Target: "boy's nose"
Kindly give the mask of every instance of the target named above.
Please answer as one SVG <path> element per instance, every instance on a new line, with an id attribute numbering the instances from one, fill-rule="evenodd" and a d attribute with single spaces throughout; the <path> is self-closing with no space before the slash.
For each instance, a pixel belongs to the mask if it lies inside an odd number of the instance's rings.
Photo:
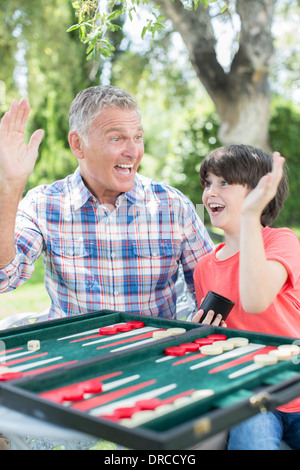
<path id="1" fill-rule="evenodd" d="M 218 194 L 218 189 L 217 185 L 213 184 L 212 183 L 208 189 L 207 187 L 209 195 L 212 196 L 217 196 Z"/>

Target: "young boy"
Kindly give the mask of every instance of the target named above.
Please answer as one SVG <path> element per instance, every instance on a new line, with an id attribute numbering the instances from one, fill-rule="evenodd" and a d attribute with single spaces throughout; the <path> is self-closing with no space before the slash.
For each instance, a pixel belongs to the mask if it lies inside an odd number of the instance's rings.
<path id="1" fill-rule="evenodd" d="M 269 227 L 278 215 L 283 206 L 288 193 L 287 179 L 284 170 L 284 158 L 277 152 L 273 153 L 273 158 L 261 150 L 250 146 L 234 145 L 213 150 L 204 160 L 200 170 L 201 183 L 204 188 L 203 202 L 208 212 L 213 226 L 224 230 L 225 242 L 216 247 L 214 252 L 201 259 L 194 272 L 194 279 L 198 305 L 210 289 L 234 301 L 235 305 L 226 321 L 227 326 L 231 328 L 300 338 L 300 244 L 295 234 L 287 228 L 274 229 Z M 239 425 L 230 432 L 228 449 L 278 449 L 283 438 L 293 448 L 300 449 L 300 398 L 281 407 L 273 413 L 261 414 Z M 193 318 L 194 323 L 198 321 L 203 312 L 200 309 Z"/>

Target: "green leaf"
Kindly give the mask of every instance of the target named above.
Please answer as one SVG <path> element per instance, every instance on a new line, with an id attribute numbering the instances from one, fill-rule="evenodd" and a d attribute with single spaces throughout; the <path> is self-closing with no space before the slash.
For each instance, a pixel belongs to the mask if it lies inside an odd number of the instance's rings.
<path id="1" fill-rule="evenodd" d="M 225 5 L 221 8 L 220 13 L 223 13 L 228 10 L 228 5 Z"/>
<path id="2" fill-rule="evenodd" d="M 75 25 L 74 25 L 67 29 L 67 32 L 69 32 L 77 29 L 80 28 L 81 25 L 77 24 Z"/>
<path id="3" fill-rule="evenodd" d="M 147 31 L 147 27 L 145 25 L 142 30 L 141 36 L 142 38 L 143 39 Z"/>
<path id="4" fill-rule="evenodd" d="M 120 16 L 121 12 L 120 10 L 116 10 L 107 16 L 107 20 L 109 20 L 109 21 L 118 16 Z"/>
<path id="5" fill-rule="evenodd" d="M 87 54 L 88 54 L 92 51 L 94 50 L 95 46 L 92 44 L 87 48 L 86 53 Z"/>
<path id="6" fill-rule="evenodd" d="M 121 29 L 121 26 L 120 25 L 116 25 L 112 24 L 108 26 L 109 30 L 113 32 L 117 31 Z"/>

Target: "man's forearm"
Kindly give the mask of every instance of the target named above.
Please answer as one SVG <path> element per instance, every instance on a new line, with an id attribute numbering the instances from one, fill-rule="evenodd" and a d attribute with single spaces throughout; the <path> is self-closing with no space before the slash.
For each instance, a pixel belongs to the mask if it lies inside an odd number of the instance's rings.
<path id="1" fill-rule="evenodd" d="M 18 204 L 21 198 L 24 187 L 29 176 L 32 173 L 38 153 L 38 150 L 44 131 L 40 129 L 34 132 L 30 138 L 28 147 L 25 141 L 25 131 L 30 109 L 27 99 L 23 98 L 20 102 L 13 100 L 11 107 L 4 115 L 0 124 L 0 268 L 6 267 L 15 257 L 14 234 L 15 223 Z"/>
<path id="2" fill-rule="evenodd" d="M 15 258 L 15 247 L 14 236 L 15 224 L 18 206 L 22 195 L 25 184 L 5 184 L 2 189 L 0 185 L 0 269 L 5 267 Z"/>

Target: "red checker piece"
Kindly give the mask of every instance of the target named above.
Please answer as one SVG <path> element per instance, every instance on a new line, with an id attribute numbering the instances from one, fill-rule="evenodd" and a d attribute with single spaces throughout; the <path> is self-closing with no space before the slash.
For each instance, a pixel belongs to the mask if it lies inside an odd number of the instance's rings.
<path id="1" fill-rule="evenodd" d="M 101 415 L 100 418 L 106 419 L 111 421 L 115 421 L 115 422 L 119 420 L 119 418 L 113 415 Z"/>
<path id="2" fill-rule="evenodd" d="M 99 329 L 100 336 L 101 335 L 113 335 L 117 333 L 118 331 L 116 326 L 109 327 L 109 326 L 107 327 L 103 327 Z"/>
<path id="3" fill-rule="evenodd" d="M 191 343 L 184 343 L 180 344 L 180 347 L 184 348 L 186 352 L 195 352 L 199 350 L 200 346 L 199 344 L 193 342 Z"/>
<path id="4" fill-rule="evenodd" d="M 186 352 L 185 349 L 179 346 L 173 346 L 166 348 L 164 352 L 165 352 L 166 355 L 175 356 L 180 356 L 185 355 Z"/>
<path id="5" fill-rule="evenodd" d="M 214 341 L 227 340 L 227 336 L 220 334 L 211 334 L 213 335 L 208 335 L 207 337 L 208 339 L 212 339 Z"/>
<path id="6" fill-rule="evenodd" d="M 20 372 L 7 372 L 0 374 L 0 381 L 5 381 L 14 380 L 23 377 L 23 374 Z"/>
<path id="7" fill-rule="evenodd" d="M 144 410 L 153 410 L 155 409 L 162 404 L 162 400 L 161 400 L 157 398 L 154 398 L 150 399 L 146 399 L 137 401 L 135 404 L 139 409 Z"/>
<path id="8" fill-rule="evenodd" d="M 195 339 L 194 342 L 200 346 L 209 345 L 213 344 L 213 339 L 207 338 L 197 338 L 199 339 Z"/>
<path id="9" fill-rule="evenodd" d="M 132 327 L 130 325 L 126 324 L 122 325 L 118 325 L 117 327 L 117 331 L 120 332 L 126 332 L 131 331 Z"/>
<path id="10" fill-rule="evenodd" d="M 63 402 L 64 401 L 79 401 L 83 399 L 84 397 L 84 391 L 78 387 L 73 387 L 75 388 L 70 388 L 66 390 L 64 390 L 61 394 Z"/>
<path id="11" fill-rule="evenodd" d="M 130 327 L 133 329 L 138 329 L 143 327 L 144 326 L 144 322 L 140 321 L 130 321 L 125 324 L 132 326 Z"/>
<path id="12" fill-rule="evenodd" d="M 140 408 L 136 406 L 131 406 L 133 407 L 123 407 L 115 409 L 113 413 L 113 416 L 118 419 L 122 419 L 131 418 L 133 414 L 141 410 L 140 409 Z"/>
<path id="13" fill-rule="evenodd" d="M 102 391 L 103 385 L 102 383 L 96 380 L 90 380 L 80 385 L 80 387 L 83 391 L 85 393 L 99 393 Z"/>

